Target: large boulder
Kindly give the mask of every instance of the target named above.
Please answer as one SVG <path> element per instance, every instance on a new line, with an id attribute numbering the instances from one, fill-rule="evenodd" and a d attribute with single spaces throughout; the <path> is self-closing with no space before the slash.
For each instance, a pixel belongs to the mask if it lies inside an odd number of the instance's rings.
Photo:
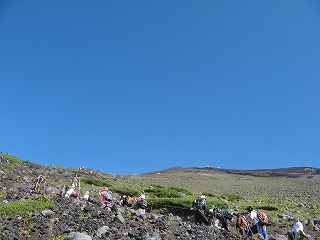
<path id="1" fill-rule="evenodd" d="M 45 189 L 45 193 L 50 196 L 52 196 L 50 197 L 56 196 L 60 194 L 60 190 L 58 188 L 54 187 L 48 187 Z"/>

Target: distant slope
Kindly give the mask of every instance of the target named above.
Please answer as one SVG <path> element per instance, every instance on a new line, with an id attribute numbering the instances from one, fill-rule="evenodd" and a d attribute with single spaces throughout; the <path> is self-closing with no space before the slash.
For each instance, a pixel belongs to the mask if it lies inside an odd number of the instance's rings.
<path id="1" fill-rule="evenodd" d="M 167 173 L 189 173 L 197 175 L 198 174 L 202 174 L 207 173 L 205 174 L 223 173 L 228 174 L 247 175 L 265 177 L 273 177 L 277 176 L 288 177 L 298 177 L 304 175 L 320 175 L 320 168 L 304 167 L 292 167 L 288 168 L 268 169 L 247 170 L 231 169 L 226 169 L 215 167 L 209 167 L 211 166 L 203 167 L 193 167 L 185 168 L 178 166 L 176 166 L 171 168 L 160 171 L 146 173 L 144 174 Z"/>

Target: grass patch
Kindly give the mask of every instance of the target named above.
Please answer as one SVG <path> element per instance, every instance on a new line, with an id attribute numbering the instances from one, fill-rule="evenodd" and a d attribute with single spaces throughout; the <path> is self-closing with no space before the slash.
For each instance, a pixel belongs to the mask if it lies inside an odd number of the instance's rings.
<path id="1" fill-rule="evenodd" d="M 94 178 L 83 178 L 81 181 L 82 184 L 95 185 L 93 186 L 102 187 L 106 187 L 106 186 L 110 187 L 110 183 L 108 183 L 105 181 Z"/>
<path id="2" fill-rule="evenodd" d="M 32 199 L 22 200 L 6 203 L 0 203 L 0 218 L 26 214 L 30 212 L 39 211 L 41 211 L 54 206 L 53 204 L 47 197 L 43 196 L 39 196 L 39 197 L 33 200 Z"/>
<path id="3" fill-rule="evenodd" d="M 236 194 L 226 194 L 223 196 L 226 196 L 227 200 L 231 202 L 239 201 L 240 200 L 244 198 Z"/>
<path id="4" fill-rule="evenodd" d="M 191 194 L 190 192 L 182 188 L 176 187 L 166 187 L 159 185 L 154 185 L 143 191 L 147 193 L 152 197 L 165 198 L 180 198 L 182 194 L 187 195 Z"/>
<path id="5" fill-rule="evenodd" d="M 128 195 L 133 197 L 134 196 L 139 196 L 140 192 L 140 191 L 134 188 L 126 186 L 122 186 L 118 185 L 117 186 L 113 186 L 111 190 L 112 191 L 118 193 L 120 195 Z"/>
<path id="6" fill-rule="evenodd" d="M 18 158 L 17 157 L 6 154 L 4 154 L 4 159 L 6 162 L 7 158 L 9 160 L 11 164 L 16 163 L 20 164 L 25 162 L 29 162 L 30 161 L 25 161 Z"/>

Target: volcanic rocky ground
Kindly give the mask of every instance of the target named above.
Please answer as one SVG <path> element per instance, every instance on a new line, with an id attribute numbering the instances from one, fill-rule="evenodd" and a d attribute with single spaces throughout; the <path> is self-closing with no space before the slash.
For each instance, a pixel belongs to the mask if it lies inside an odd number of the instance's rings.
<path id="1" fill-rule="evenodd" d="M 33 199 L 40 195 L 31 190 L 34 184 L 34 179 L 39 175 L 45 173 L 47 179 L 51 179 L 45 187 L 45 194 L 52 198 L 54 206 L 42 211 L 31 212 L 25 215 L 19 215 L 8 217 L 2 216 L 0 220 L 0 240 L 15 239 L 103 239 L 153 239 L 157 240 L 164 239 L 239 239 L 242 237 L 237 233 L 233 224 L 231 233 L 217 228 L 201 225 L 194 225 L 192 217 L 192 212 L 188 210 L 168 207 L 164 208 L 154 209 L 148 208 L 144 215 L 138 210 L 123 207 L 115 203 L 105 206 L 97 197 L 93 197 L 93 202 L 79 201 L 72 201 L 59 195 L 62 186 L 49 183 L 55 183 L 63 178 L 67 179 L 74 174 L 79 172 L 78 169 L 55 167 L 42 166 L 28 162 L 23 162 L 15 165 L 4 163 L 0 164 L 0 191 L 6 192 L 6 197 L 0 198 L 1 204 L 5 204 L 14 201 L 26 199 Z M 291 226 L 287 224 L 273 223 L 268 228 L 270 239 L 286 239 L 286 235 Z M 320 239 L 319 228 L 320 220 L 314 218 L 313 222 L 305 222 L 306 232 L 310 235 L 310 239 Z M 86 177 L 97 178 L 101 175 L 98 171 L 89 170 L 81 171 L 81 175 Z"/>

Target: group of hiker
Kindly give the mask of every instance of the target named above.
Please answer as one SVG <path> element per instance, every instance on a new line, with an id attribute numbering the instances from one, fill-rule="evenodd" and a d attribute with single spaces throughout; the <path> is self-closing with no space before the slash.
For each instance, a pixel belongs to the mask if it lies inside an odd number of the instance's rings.
<path id="1" fill-rule="evenodd" d="M 133 207 L 135 209 L 140 209 L 140 213 L 145 213 L 145 209 L 147 208 L 147 202 L 144 193 L 136 199 L 128 195 L 123 195 L 118 199 L 113 199 L 113 193 L 108 187 L 104 187 L 102 190 L 98 190 L 97 196 L 101 202 L 107 205 L 113 202 L 117 203 L 123 206 L 129 207 Z M 80 178 L 78 175 L 74 175 L 70 180 L 70 186 L 64 186 L 60 193 L 61 196 L 71 200 L 81 200 L 85 201 L 89 203 L 95 203 L 96 201 L 90 196 L 90 192 L 86 191 L 81 197 L 80 194 Z M 42 175 L 39 175 L 36 180 L 33 190 L 38 193 L 44 192 L 46 185 L 46 177 Z"/>
<path id="2" fill-rule="evenodd" d="M 5 154 L 1 151 L 0 154 L 0 163 L 4 163 L 4 162 L 8 164 L 10 163 L 10 159 L 8 158 L 5 159 Z M 10 155 L 8 153 L 6 155 Z"/>
<path id="3" fill-rule="evenodd" d="M 218 208 L 213 205 L 210 206 L 208 212 L 207 209 L 206 196 L 203 195 L 196 198 L 192 204 L 191 210 L 194 210 L 194 216 L 196 224 L 203 224 L 211 226 L 222 229 L 226 231 L 230 232 L 231 223 L 234 216 L 236 219 L 236 228 L 241 235 L 246 236 L 252 236 L 255 234 L 259 234 L 263 239 L 268 240 L 267 227 L 269 224 L 267 215 L 263 211 L 259 211 L 255 210 L 252 206 L 248 206 L 245 212 L 235 214 L 229 211 Z M 306 238 L 306 234 L 304 233 L 303 226 L 299 219 L 295 218 L 296 222 L 293 227 L 288 233 L 288 239 L 293 240 L 301 239 Z"/>
<path id="4" fill-rule="evenodd" d="M 200 225 L 203 224 L 221 229 L 231 232 L 232 220 L 236 216 L 236 228 L 239 233 L 244 236 L 252 236 L 255 234 L 260 234 L 263 239 L 268 240 L 267 227 L 269 224 L 267 215 L 262 211 L 258 211 L 249 206 L 247 207 L 245 212 L 240 213 L 236 213 L 218 208 L 213 205 L 207 208 L 206 196 L 203 195 L 198 197 L 193 201 L 191 209 L 194 211 L 194 217 L 195 223 Z M 128 195 L 122 195 L 119 200 L 117 199 L 113 200 L 113 192 L 107 187 L 102 188 L 104 189 L 98 191 L 98 197 L 106 206 L 113 202 L 117 203 L 122 206 L 131 208 L 138 209 L 144 214 L 147 207 L 147 202 L 143 193 L 139 198 L 135 199 Z M 80 178 L 78 175 L 74 175 L 70 180 L 71 186 L 65 186 L 61 193 L 62 196 L 71 200 L 83 200 L 89 203 L 95 203 L 94 199 L 90 197 L 90 192 L 86 191 L 81 197 L 79 196 L 80 186 Z M 301 239 L 307 236 L 304 232 L 302 223 L 296 218 L 296 222 L 292 230 L 288 234 L 288 239 L 293 240 Z M 45 176 L 41 175 L 37 177 L 34 188 L 35 192 L 41 192 L 41 188 L 45 189 L 46 181 Z"/>

